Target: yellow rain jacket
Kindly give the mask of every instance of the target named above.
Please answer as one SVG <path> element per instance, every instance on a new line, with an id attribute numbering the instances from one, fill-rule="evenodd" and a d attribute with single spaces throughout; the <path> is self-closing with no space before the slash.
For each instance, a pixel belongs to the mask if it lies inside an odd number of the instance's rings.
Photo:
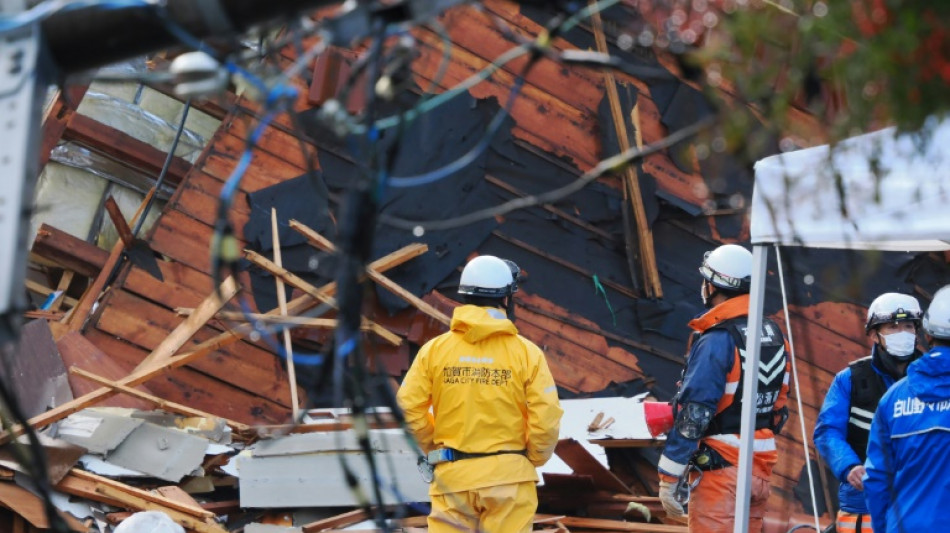
<path id="1" fill-rule="evenodd" d="M 535 344 L 519 335 L 516 326 L 497 309 L 466 305 L 455 308 L 449 331 L 431 340 L 421 348 L 398 392 L 397 399 L 411 431 L 425 452 L 444 447 L 468 453 L 486 453 L 504 450 L 526 450 L 526 455 L 502 454 L 461 460 L 436 465 L 434 482 L 430 485 L 430 495 L 473 490 L 497 485 L 538 480 L 535 467 L 543 465 L 552 455 L 558 439 L 560 418 L 563 412 L 559 404 L 555 384 L 542 352 Z"/>

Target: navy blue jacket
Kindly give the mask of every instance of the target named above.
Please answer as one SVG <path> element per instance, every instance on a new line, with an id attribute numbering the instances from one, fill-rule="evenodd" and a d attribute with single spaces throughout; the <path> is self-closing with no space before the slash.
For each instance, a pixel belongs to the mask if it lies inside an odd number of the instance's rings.
<path id="1" fill-rule="evenodd" d="M 872 517 L 873 530 L 877 533 L 904 532 L 930 532 L 947 531 L 950 508 L 950 347 L 936 347 L 908 366 L 907 377 L 897 382 L 882 398 L 872 423 L 866 464 L 867 474 L 864 480 L 866 500 Z"/>

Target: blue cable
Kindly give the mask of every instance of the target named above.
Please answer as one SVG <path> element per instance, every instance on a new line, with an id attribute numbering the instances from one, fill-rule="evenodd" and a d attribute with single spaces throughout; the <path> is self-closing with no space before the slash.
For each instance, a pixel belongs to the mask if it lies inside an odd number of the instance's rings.
<path id="1" fill-rule="evenodd" d="M 442 167 L 414 176 L 390 176 L 387 185 L 396 188 L 405 188 L 431 184 L 447 177 L 463 169 L 479 158 L 491 144 L 492 140 L 509 114 L 514 101 L 524 84 L 524 77 L 520 76 L 512 87 L 506 105 L 496 114 L 479 143 L 461 157 Z"/>
<path id="2" fill-rule="evenodd" d="M 262 340 L 277 352 L 277 354 L 282 360 L 287 361 L 287 353 L 282 344 L 270 338 L 278 333 L 290 327 L 285 324 L 277 325 L 272 332 L 265 328 L 260 326 L 260 321 L 252 319 L 252 315 L 253 311 L 245 298 L 241 298 L 239 301 L 242 312 L 248 322 L 256 332 L 260 334 Z M 294 363 L 304 366 L 321 366 L 324 362 L 325 358 L 322 354 L 314 353 L 294 353 L 292 358 Z"/>

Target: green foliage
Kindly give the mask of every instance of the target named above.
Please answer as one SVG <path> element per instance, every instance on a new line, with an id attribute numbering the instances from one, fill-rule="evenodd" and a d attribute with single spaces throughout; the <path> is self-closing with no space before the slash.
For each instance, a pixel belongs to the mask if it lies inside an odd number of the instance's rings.
<path id="1" fill-rule="evenodd" d="M 918 129 L 928 116 L 945 114 L 950 106 L 950 2 L 939 0 L 787 0 L 783 1 L 760 0 L 745 2 L 710 2 L 721 7 L 719 23 L 705 34 L 705 43 L 688 53 L 688 60 L 702 65 L 708 86 L 720 90 L 708 92 L 712 96 L 725 94 L 734 97 L 728 117 L 736 118 L 735 101 L 752 103 L 752 110 L 778 131 L 793 131 L 795 107 L 816 116 L 831 141 L 893 123 L 903 130 Z"/>

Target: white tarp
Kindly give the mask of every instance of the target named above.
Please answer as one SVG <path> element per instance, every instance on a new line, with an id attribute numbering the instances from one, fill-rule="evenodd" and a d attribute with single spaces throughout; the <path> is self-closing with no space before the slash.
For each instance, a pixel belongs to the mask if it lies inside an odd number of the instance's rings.
<path id="1" fill-rule="evenodd" d="M 848 139 L 831 149 L 826 145 L 772 156 L 759 161 L 755 164 L 755 185 L 751 209 L 751 242 L 755 244 L 772 243 L 813 247 L 917 251 L 950 249 L 950 132 L 950 120 L 931 120 L 921 133 L 895 135 L 894 127 Z"/>
<path id="2" fill-rule="evenodd" d="M 950 217 L 944 212 L 950 205 L 950 119 L 930 120 L 920 133 L 895 135 L 895 129 L 891 128 L 847 139 L 832 148 L 823 146 L 772 156 L 759 161 L 755 165 L 755 183 L 751 212 L 751 241 L 754 246 L 747 346 L 748 359 L 744 369 L 743 398 L 755 397 L 757 385 L 756 374 L 760 356 L 758 332 L 762 322 L 765 287 L 767 248 L 770 244 L 833 248 L 869 249 L 899 251 L 926 251 L 950 249 Z M 744 533 L 749 515 L 754 415 L 753 402 L 743 402 L 739 468 L 734 533 Z"/>

